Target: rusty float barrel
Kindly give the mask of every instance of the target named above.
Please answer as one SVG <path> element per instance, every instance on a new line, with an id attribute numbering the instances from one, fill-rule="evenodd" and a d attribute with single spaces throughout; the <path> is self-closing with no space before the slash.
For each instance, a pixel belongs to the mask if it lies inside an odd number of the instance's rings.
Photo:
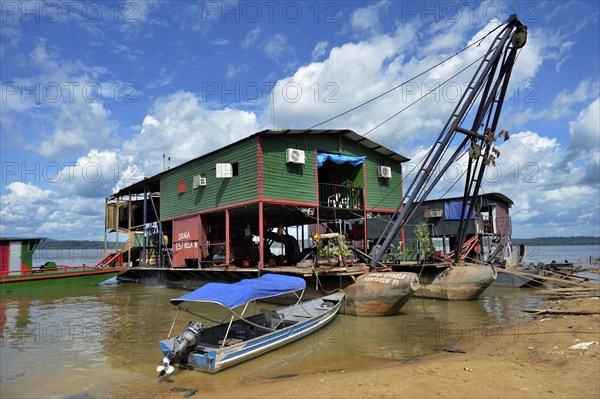
<path id="1" fill-rule="evenodd" d="M 361 275 L 357 278 L 357 282 L 348 286 L 344 289 L 346 301 L 342 309 L 343 313 L 351 315 L 362 316 L 384 316 L 397 314 L 402 307 L 419 287 L 419 279 L 417 274 L 409 272 L 374 272 Z"/>

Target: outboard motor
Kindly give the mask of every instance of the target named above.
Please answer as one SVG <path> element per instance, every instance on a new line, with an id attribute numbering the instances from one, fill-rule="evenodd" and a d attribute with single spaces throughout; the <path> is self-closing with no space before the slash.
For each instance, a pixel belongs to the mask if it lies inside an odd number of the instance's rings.
<path id="1" fill-rule="evenodd" d="M 165 374 L 169 374 L 173 372 L 174 368 L 170 363 L 180 359 L 188 348 L 196 345 L 200 335 L 204 330 L 203 325 L 199 322 L 192 324 L 191 321 L 181 334 L 174 341 L 174 346 L 168 356 L 164 357 L 162 363 L 157 366 L 156 370 L 160 373 L 159 377 Z"/>

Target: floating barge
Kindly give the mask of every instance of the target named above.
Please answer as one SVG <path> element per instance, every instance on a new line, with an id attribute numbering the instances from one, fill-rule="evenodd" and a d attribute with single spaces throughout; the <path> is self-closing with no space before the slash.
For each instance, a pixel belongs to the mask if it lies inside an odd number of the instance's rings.
<path id="1" fill-rule="evenodd" d="M 347 221 L 360 217 L 365 221 L 361 230 L 352 232 L 352 246 L 367 251 L 366 224 L 370 218 L 392 213 L 402 196 L 402 164 L 407 158 L 350 130 L 265 130 L 131 185 L 106 198 L 106 233 L 115 234 L 115 242 L 126 233 L 127 240 L 121 250 L 125 262 L 132 267 L 119 280 L 161 284 L 193 289 L 211 281 L 230 282 L 267 273 L 276 273 L 304 277 L 309 288 L 320 296 L 329 290 L 359 284 L 355 293 L 359 299 L 345 309 L 356 314 L 385 315 L 397 312 L 418 285 L 418 277 L 412 273 L 394 273 L 381 278 L 358 278 L 371 269 L 345 257 L 347 248 L 338 245 L 334 250 L 341 265 L 299 267 L 315 248 L 314 232 L 309 233 L 309 226 L 315 226 L 319 236 L 326 232 L 326 224 L 341 233 L 349 235 Z M 376 306 L 365 306 L 376 300 L 382 301 Z"/>
<path id="2" fill-rule="evenodd" d="M 414 296 L 451 300 L 470 300 L 477 299 L 487 287 L 494 283 L 498 274 L 493 265 L 503 265 L 509 252 L 512 234 L 512 225 L 509 211 L 514 201 L 500 193 L 490 193 L 477 198 L 477 208 L 474 217 L 465 223 L 467 243 L 464 249 L 463 261 L 457 264 L 447 261 L 450 251 L 456 244 L 458 227 L 461 220 L 460 213 L 462 198 L 456 197 L 424 201 L 417 206 L 411 220 L 411 224 L 426 223 L 434 249 L 433 256 L 437 262 L 429 260 L 417 261 L 417 254 L 406 251 L 410 247 L 415 249 L 418 245 L 414 230 L 406 229 L 401 237 L 399 234 L 395 241 L 402 242 L 402 247 L 392 247 L 381 258 L 381 263 L 395 271 L 414 272 L 419 275 L 420 287 Z M 368 237 L 375 240 L 384 232 L 385 220 L 369 222 Z M 469 259 L 486 262 L 487 264 L 465 261 Z M 509 276 L 500 276 L 503 280 Z"/>
<path id="3" fill-rule="evenodd" d="M 52 262 L 48 262 L 38 267 L 33 267 L 33 256 L 38 244 L 45 238 L 0 238 L 0 293 L 19 292 L 27 291 L 34 292 L 41 289 L 94 285 L 117 275 L 124 270 L 120 253 L 110 253 L 94 266 L 62 266 Z"/>

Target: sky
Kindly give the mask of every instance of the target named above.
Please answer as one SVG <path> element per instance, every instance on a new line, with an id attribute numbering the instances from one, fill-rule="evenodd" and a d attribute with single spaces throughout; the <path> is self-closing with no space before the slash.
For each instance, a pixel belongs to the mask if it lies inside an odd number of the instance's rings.
<path id="1" fill-rule="evenodd" d="M 485 53 L 492 36 L 485 36 L 515 13 L 528 28 L 528 41 L 517 58 L 498 127 L 511 132 L 509 141 L 495 143 L 501 155 L 486 173 L 482 193 L 501 192 L 514 201 L 511 211 L 514 237 L 600 235 L 600 3 L 595 1 L 492 1 L 488 2 L 338 1 L 113 1 L 0 1 L 0 148 L 0 236 L 41 236 L 56 239 L 103 239 L 105 197 L 132 183 L 199 156 L 264 129 L 304 129 L 319 124 L 406 81 L 405 85 L 369 104 L 317 127 L 353 130 L 411 159 L 404 167 L 408 171 L 420 160 L 435 140 L 473 74 L 473 67 L 461 70 Z M 464 158 L 449 169 L 434 194 L 459 195 L 463 187 L 456 181 L 465 169 Z M 410 79 L 478 40 L 482 41 L 414 80 Z M 406 106 L 439 85 L 439 90 L 405 110 Z"/>

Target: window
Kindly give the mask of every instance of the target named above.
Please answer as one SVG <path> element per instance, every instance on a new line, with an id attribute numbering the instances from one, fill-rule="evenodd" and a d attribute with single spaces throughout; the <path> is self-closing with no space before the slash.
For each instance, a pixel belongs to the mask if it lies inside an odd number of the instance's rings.
<path id="1" fill-rule="evenodd" d="M 239 172 L 239 165 L 238 161 L 233 163 L 216 163 L 216 178 L 229 178 L 233 177 L 238 176 Z"/>
<path id="2" fill-rule="evenodd" d="M 186 189 L 186 184 L 185 180 L 182 180 L 178 182 L 178 194 L 182 194 L 185 193 Z"/>

